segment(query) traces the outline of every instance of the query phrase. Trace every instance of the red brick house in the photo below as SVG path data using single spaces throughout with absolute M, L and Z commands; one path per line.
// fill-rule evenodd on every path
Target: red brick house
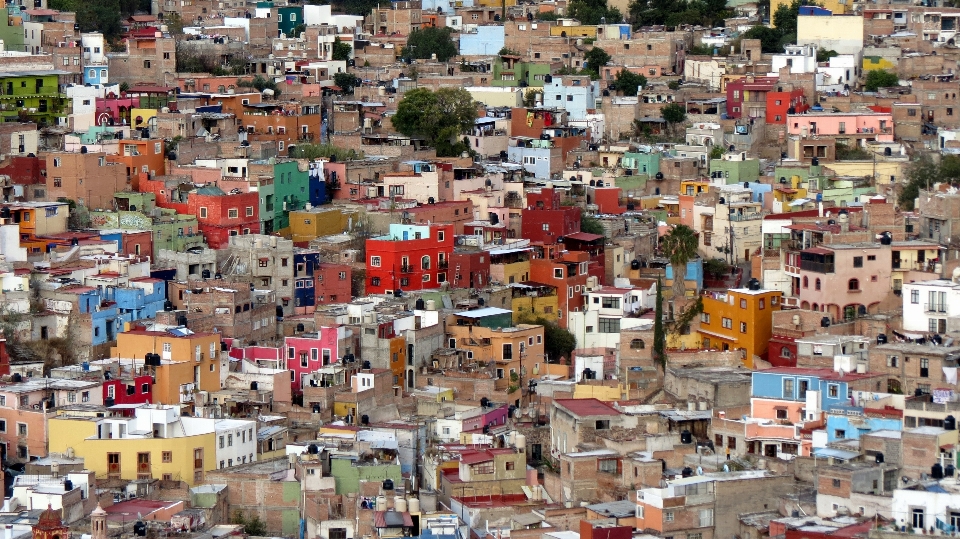
M 210 249 L 218 249 L 228 243 L 230 236 L 260 233 L 259 208 L 259 195 L 255 192 L 236 192 L 226 193 L 218 187 L 210 185 L 199 187 L 148 179 L 146 175 L 140 174 L 140 191 L 155 193 L 157 207 L 177 210 L 180 214 L 196 215 L 198 222 L 198 227 Z
M 562 206 L 560 192 L 550 186 L 537 191 L 533 190 L 527 193 L 527 206 L 521 212 L 521 236 L 535 243 L 552 244 L 557 243 L 560 238 L 580 231 L 580 223 L 581 211 L 579 207 L 573 206 Z
M 390 224 L 389 234 L 366 240 L 366 247 L 366 292 L 370 294 L 387 293 L 397 290 L 417 290 L 437 288 L 451 276 L 449 267 L 454 245 L 454 226 L 449 224 L 412 225 L 408 224 Z

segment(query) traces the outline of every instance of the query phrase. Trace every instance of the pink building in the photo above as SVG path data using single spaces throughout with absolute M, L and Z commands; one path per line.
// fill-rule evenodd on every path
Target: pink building
M 816 135 L 827 136 L 839 136 L 848 135 L 854 138 L 872 138 L 878 141 L 893 142 L 893 126 L 892 113 L 872 112 L 808 112 L 804 114 L 787 115 L 787 124 L 788 134 L 804 137 Z
M 325 366 L 341 362 L 341 342 L 347 338 L 347 329 L 341 325 L 336 327 L 319 327 L 317 333 L 305 333 L 295 337 L 286 337 L 284 341 L 286 368 L 292 371 L 291 380 L 292 390 L 297 393 L 302 391 L 304 377 L 313 373 Z
M 800 252 L 799 289 L 799 305 L 801 309 L 810 309 L 826 313 L 835 321 L 853 318 L 861 314 L 876 312 L 880 304 L 887 296 L 891 287 L 892 254 L 890 247 L 877 244 L 830 244 L 806 249 Z

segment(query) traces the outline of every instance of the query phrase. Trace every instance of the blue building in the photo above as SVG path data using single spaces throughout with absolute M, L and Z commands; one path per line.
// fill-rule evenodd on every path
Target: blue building
M 860 407 L 847 406 L 834 408 L 827 411 L 826 424 L 828 443 L 850 439 L 857 439 L 866 434 L 881 430 L 902 431 L 902 413 L 897 411 L 888 412 L 882 409 L 867 409 Z
M 116 340 L 116 334 L 124 330 L 124 322 L 120 317 L 118 305 L 107 299 L 103 291 L 96 288 L 86 287 L 75 288 L 64 292 L 76 294 L 75 312 L 80 316 L 75 316 L 71 323 L 75 329 L 88 335 L 92 345 L 104 344 Z
M 497 55 L 501 49 L 505 46 L 505 27 L 501 25 L 490 26 L 477 26 L 475 30 L 460 34 L 460 55 L 465 56 Z
M 306 308 L 316 306 L 315 270 L 320 266 L 320 256 L 318 252 L 294 252 L 294 301 L 295 313 L 300 314 L 307 313 Z
M 704 277 L 703 266 L 703 260 L 699 257 L 695 259 L 688 261 L 685 276 L 685 281 L 696 281 L 696 290 L 698 291 L 703 289 L 703 281 Z M 672 265 L 667 265 L 665 271 L 665 279 L 669 281 L 673 279 L 673 269 Z
M 569 120 L 585 120 L 589 110 L 598 109 L 597 103 L 601 96 L 599 81 L 592 81 L 586 76 L 559 76 L 544 84 L 543 101 L 544 106 L 564 109 L 568 114 Z
M 849 405 L 852 388 L 850 382 L 868 380 L 878 376 L 852 373 L 841 374 L 829 369 L 790 368 L 786 367 L 753 372 L 752 398 L 807 402 L 807 392 L 818 391 L 819 409 L 824 410 Z M 861 382 L 856 389 L 869 390 L 865 383 Z
M 308 198 L 310 205 L 317 206 L 328 203 L 327 194 L 327 186 L 323 168 L 322 166 L 316 166 L 311 162 L 308 172 Z M 336 180 L 335 172 L 333 172 L 333 180 Z
M 551 174 L 551 159 L 561 159 L 559 148 L 555 148 L 552 140 L 543 140 L 526 137 L 515 137 L 510 142 L 507 149 L 509 162 L 520 164 L 525 172 L 532 174 L 537 178 L 549 178 Z
M 104 64 L 105 65 L 93 65 L 85 66 L 83 70 L 83 81 L 85 85 L 105 85 L 109 83 L 109 66 Z

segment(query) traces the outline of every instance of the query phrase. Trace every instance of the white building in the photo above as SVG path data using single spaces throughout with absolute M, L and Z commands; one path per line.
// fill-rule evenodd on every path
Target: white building
M 588 293 L 586 310 L 570 312 L 568 326 L 577 340 L 577 347 L 581 349 L 588 348 L 616 348 L 620 342 L 620 331 L 627 329 L 652 327 L 653 320 L 631 317 L 649 302 L 649 291 L 639 289 L 603 287 Z
M 954 332 L 960 330 L 960 285 L 957 281 L 960 276 L 955 275 L 953 281 L 943 279 L 904 283 L 902 292 L 903 304 L 903 327 L 904 331 L 939 333 Z
M 894 491 L 890 517 L 899 525 L 912 527 L 916 530 L 925 530 L 936 529 L 938 520 L 948 525 L 960 528 L 960 513 L 957 509 L 960 505 L 960 486 L 956 477 L 949 477 L 939 481 L 939 488 L 925 489 L 921 488 L 911 489 L 899 489 Z
M 814 44 L 806 45 L 786 45 L 784 53 L 772 55 L 770 75 L 777 76 L 782 68 L 787 67 L 791 74 L 810 73 L 814 72 L 817 68 L 817 53 L 818 47 Z
M 824 92 L 842 92 L 847 90 L 846 85 L 854 86 L 853 82 L 857 80 L 860 74 L 860 69 L 855 55 L 840 55 L 830 58 L 826 66 L 818 67 L 817 82 L 817 90 Z
M 214 428 L 217 439 L 216 456 L 218 469 L 235 465 L 255 462 L 257 454 L 256 421 L 229 419 L 209 420 L 214 422 Z

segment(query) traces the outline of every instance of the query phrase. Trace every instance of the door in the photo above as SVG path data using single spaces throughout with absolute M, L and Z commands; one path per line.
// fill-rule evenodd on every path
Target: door
M 199 483 L 203 481 L 203 468 L 204 464 L 203 459 L 203 448 L 195 448 L 194 453 L 194 483 Z
M 141 452 L 137 454 L 137 473 L 138 479 L 151 479 L 151 473 L 150 452 Z
M 120 453 L 107 453 L 108 467 L 108 477 L 115 478 L 119 478 L 121 473 L 120 462 Z

